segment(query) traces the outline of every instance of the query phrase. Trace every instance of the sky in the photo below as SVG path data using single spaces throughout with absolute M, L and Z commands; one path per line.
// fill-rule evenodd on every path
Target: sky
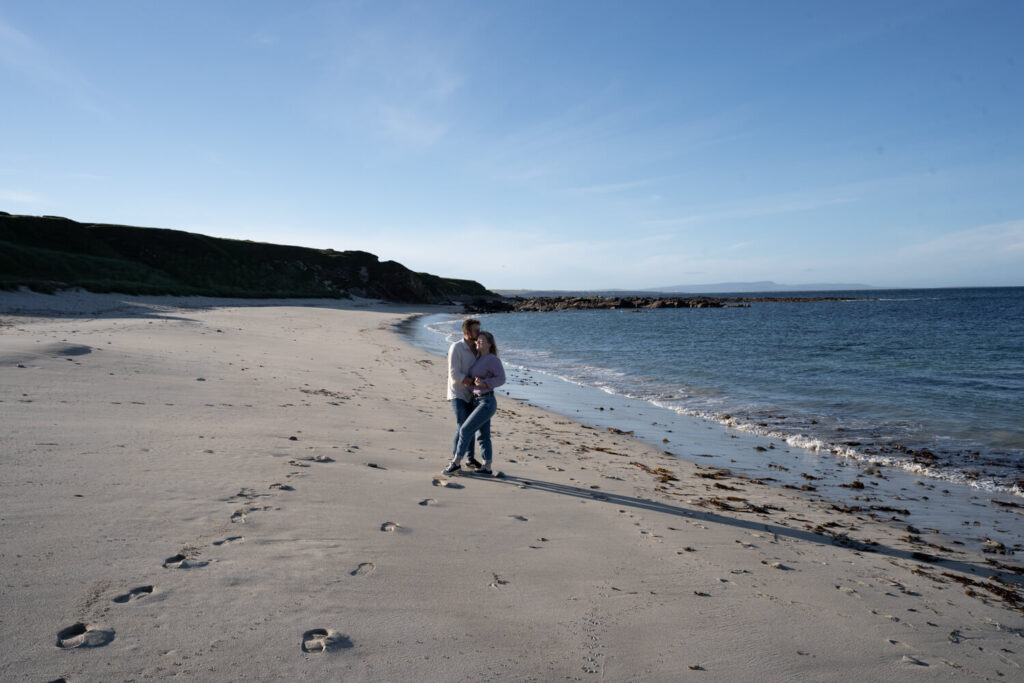
M 893 287 L 1024 286 L 1024 3 L 1017 0 L 699 1 L 468 0 L 464 2 L 195 0 L 3 0 L 0 4 L 0 211 L 183 230 L 221 237 L 372 253 L 420 272 L 475 280 L 492 289 L 637 289 L 720 282 L 853 283 Z

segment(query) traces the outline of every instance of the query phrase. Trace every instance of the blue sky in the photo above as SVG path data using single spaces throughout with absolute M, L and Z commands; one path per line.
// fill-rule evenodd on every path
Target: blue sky
M 0 210 L 194 231 L 217 236 L 324 248 L 366 250 L 419 271 L 477 280 L 492 288 L 638 288 L 733 281 L 850 282 L 884 286 L 1024 285 L 1024 3 L 1016 1 L 589 2 L 417 2 L 103 1 L 4 0 L 0 16 Z

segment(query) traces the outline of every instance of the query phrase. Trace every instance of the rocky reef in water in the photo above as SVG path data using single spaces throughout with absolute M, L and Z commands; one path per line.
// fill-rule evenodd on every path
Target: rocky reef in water
M 561 296 L 557 297 L 534 297 L 478 298 L 464 305 L 467 313 L 528 312 L 542 312 L 572 310 L 609 309 L 639 310 L 644 309 L 749 307 L 750 303 L 791 303 L 821 301 L 844 301 L 853 299 L 846 297 L 729 297 L 724 298 L 699 296 L 679 297 L 614 297 L 592 296 L 583 297 Z

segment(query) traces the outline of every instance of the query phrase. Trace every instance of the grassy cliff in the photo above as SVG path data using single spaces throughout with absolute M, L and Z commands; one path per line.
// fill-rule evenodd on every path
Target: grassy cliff
M 75 222 L 66 218 L 11 215 L 0 211 L 0 287 L 9 289 L 21 286 L 48 292 L 74 286 L 97 292 L 263 298 L 274 297 L 342 297 L 354 295 L 404 302 L 429 303 L 493 295 L 477 282 L 416 273 L 393 261 L 380 262 L 375 255 L 359 251 L 340 252 L 218 238 L 176 230 Z

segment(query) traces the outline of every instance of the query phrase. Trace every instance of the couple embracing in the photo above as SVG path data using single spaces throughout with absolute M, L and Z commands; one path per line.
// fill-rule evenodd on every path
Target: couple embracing
M 447 396 L 453 408 L 457 423 L 457 430 L 454 438 L 452 460 L 444 471 L 445 475 L 460 472 L 462 459 L 467 457 L 467 467 L 475 468 L 478 473 L 490 475 L 493 453 L 490 431 L 490 422 L 497 409 L 494 389 L 505 383 L 505 374 L 492 333 L 480 330 L 480 320 L 466 319 L 462 326 L 463 339 L 452 344 L 448 352 L 448 383 Z M 483 464 L 474 458 L 474 435 L 479 443 Z

